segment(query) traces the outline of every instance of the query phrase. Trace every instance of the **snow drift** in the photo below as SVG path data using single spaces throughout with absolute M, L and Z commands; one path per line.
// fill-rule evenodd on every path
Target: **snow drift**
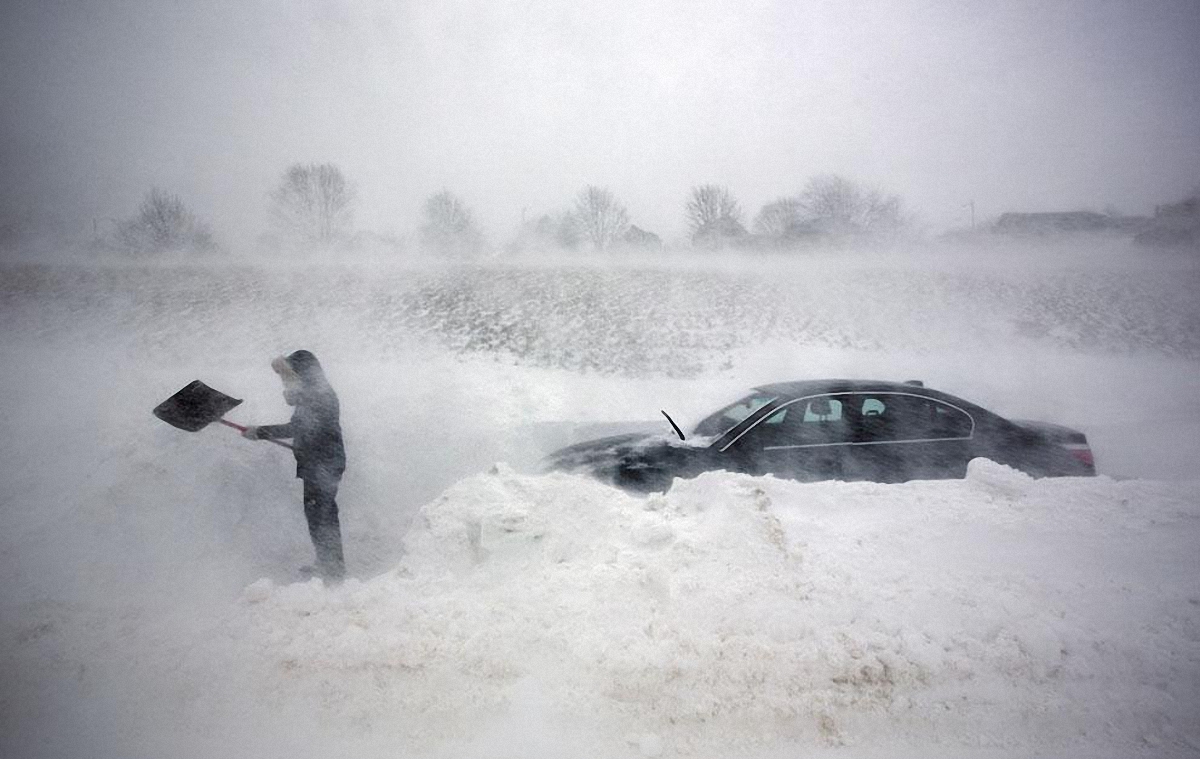
M 461 727 L 536 707 L 539 730 L 559 735 L 568 754 L 638 755 L 620 744 L 629 736 L 684 755 L 747 755 L 791 740 L 806 745 L 892 745 L 917 754 L 932 732 L 962 747 L 1060 754 L 1100 740 L 1117 756 L 1153 746 L 1183 750 L 1200 740 L 1190 719 L 1200 688 L 1177 672 L 1197 670 L 1200 617 L 1194 582 L 1186 572 L 1200 527 L 1200 512 L 1191 489 L 1131 482 L 1037 481 L 985 460 L 976 460 L 966 481 L 898 486 L 796 483 L 715 473 L 679 484 L 666 494 L 637 499 L 570 476 L 526 477 L 501 469 L 463 481 L 424 508 L 408 540 L 409 553 L 394 572 L 329 593 L 315 584 L 278 587 L 266 579 L 247 588 L 235 627 L 261 658 L 266 691 L 303 688 L 330 696 L 329 672 L 341 672 L 351 681 L 384 678 L 368 700 L 357 686 L 344 686 L 328 711 L 350 725 L 365 709 L 418 742 L 461 739 Z M 1143 554 L 1146 544 L 1158 546 L 1152 561 Z

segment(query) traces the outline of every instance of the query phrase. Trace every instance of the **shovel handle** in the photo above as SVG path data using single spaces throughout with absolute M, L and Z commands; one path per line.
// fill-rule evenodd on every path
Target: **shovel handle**
M 241 432 L 245 431 L 247 427 L 224 419 L 220 419 L 218 421 L 225 425 L 233 428 Z M 286 448 L 290 450 L 294 448 L 292 445 L 273 439 L 267 439 L 267 441 Z

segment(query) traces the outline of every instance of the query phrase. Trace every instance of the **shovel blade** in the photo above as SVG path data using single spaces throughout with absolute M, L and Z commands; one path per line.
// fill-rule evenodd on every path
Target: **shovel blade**
M 195 432 L 216 421 L 242 402 L 208 386 L 196 379 L 153 409 L 154 416 L 177 428 L 191 432 Z

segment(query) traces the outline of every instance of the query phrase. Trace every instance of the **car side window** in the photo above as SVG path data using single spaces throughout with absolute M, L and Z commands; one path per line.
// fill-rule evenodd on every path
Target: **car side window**
M 867 397 L 862 400 L 860 411 L 862 416 L 882 416 L 887 409 L 886 405 L 881 399 L 874 397 Z
M 935 401 L 929 401 L 931 408 L 926 410 L 929 427 L 927 431 L 929 438 L 954 438 L 969 437 L 973 433 L 974 423 L 970 415 L 963 411 L 947 404 Z
M 889 409 L 890 397 L 887 404 L 882 398 L 874 396 L 857 396 L 856 410 L 858 419 L 857 442 L 875 442 L 890 441 L 895 439 L 892 423 L 897 415 Z
M 849 442 L 852 437 L 851 427 L 843 412 L 844 404 L 842 400 L 825 396 L 794 401 L 775 412 L 747 434 L 748 443 L 756 447 L 773 448 L 831 444 Z
M 860 424 L 859 442 L 876 442 L 949 439 L 969 437 L 973 428 L 973 422 L 968 414 L 947 404 L 930 398 L 900 394 L 886 395 L 862 397 L 859 408 Z

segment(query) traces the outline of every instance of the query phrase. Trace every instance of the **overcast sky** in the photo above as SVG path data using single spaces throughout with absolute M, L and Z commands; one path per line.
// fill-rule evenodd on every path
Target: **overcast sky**
M 673 239 L 683 230 L 682 208 L 690 186 L 711 182 L 728 185 L 751 218 L 763 203 L 797 191 L 813 174 L 836 172 L 896 193 L 935 230 L 966 223 L 971 199 L 981 219 L 1008 210 L 1093 209 L 1145 213 L 1200 184 L 1200 3 L 1195 0 L 780 1 L 696 0 L 350 2 L 346 0 L 232 0 L 221 2 L 10 0 L 0 6 L 0 79 L 3 183 L 0 212 L 73 223 L 130 215 L 151 185 L 177 193 L 234 246 L 266 229 L 266 195 L 288 162 L 337 162 L 360 190 L 359 228 L 410 234 L 425 196 L 446 188 L 465 198 L 494 239 L 509 235 L 525 214 L 563 209 L 586 183 L 609 186 L 627 206 L 634 223 Z

